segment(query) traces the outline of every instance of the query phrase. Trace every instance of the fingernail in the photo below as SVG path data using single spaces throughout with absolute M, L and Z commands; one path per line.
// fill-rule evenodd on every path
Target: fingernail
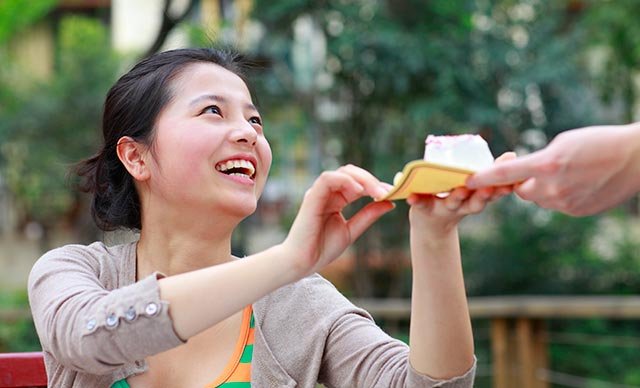
M 465 186 L 470 189 L 475 189 L 476 187 L 475 182 L 473 178 L 474 177 L 470 177 L 466 179 Z
M 390 184 L 385 182 L 381 182 L 381 187 L 388 192 L 392 190 L 394 186 Z
M 377 186 L 374 191 L 376 192 L 374 193 L 376 198 L 381 198 L 387 195 L 389 191 L 389 189 L 388 189 L 383 186 Z

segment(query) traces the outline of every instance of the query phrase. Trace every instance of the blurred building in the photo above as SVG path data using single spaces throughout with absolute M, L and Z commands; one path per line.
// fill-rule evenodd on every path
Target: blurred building
M 69 15 L 82 15 L 102 20 L 111 29 L 112 45 L 118 51 L 124 53 L 143 53 L 151 47 L 162 26 L 165 6 L 169 3 L 168 16 L 176 17 L 185 12 L 188 8 L 192 8 L 184 21 L 202 26 L 212 39 L 222 39 L 239 43 L 241 46 L 249 41 L 251 28 L 249 17 L 253 0 L 72 0 L 61 0 L 58 6 L 43 20 L 25 30 L 12 42 L 10 48 L 19 63 L 30 70 L 32 74 L 45 78 L 52 73 L 55 62 L 55 38 L 59 23 L 62 18 Z M 183 46 L 189 42 L 184 29 L 177 28 L 170 33 L 162 47 L 166 49 Z

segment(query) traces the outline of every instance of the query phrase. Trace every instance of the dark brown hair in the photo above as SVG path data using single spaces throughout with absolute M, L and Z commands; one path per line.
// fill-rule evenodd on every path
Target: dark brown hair
M 82 179 L 80 186 L 81 190 L 92 193 L 93 197 L 91 208 L 93 218 L 99 228 L 106 231 L 120 228 L 141 229 L 141 211 L 139 198 L 133 179 L 118 158 L 116 148 L 118 140 L 124 136 L 128 136 L 141 143 L 150 145 L 153 140 L 155 123 L 159 114 L 171 99 L 171 81 L 189 64 L 204 62 L 216 64 L 242 77 L 245 64 L 241 56 L 231 51 L 208 48 L 170 50 L 155 54 L 141 61 L 119 79 L 110 89 L 105 100 L 102 122 L 103 144 L 97 154 L 79 163 L 75 169 Z

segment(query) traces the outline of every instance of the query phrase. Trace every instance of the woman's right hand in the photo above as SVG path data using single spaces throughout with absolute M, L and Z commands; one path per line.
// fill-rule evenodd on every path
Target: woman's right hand
M 381 198 L 388 192 L 390 185 L 381 182 L 366 170 L 352 165 L 345 165 L 334 171 L 323 172 L 306 192 L 299 211 L 285 240 L 280 246 L 284 253 L 290 256 L 302 277 L 317 271 L 334 260 L 371 225 L 384 214 L 396 206 L 389 201 L 372 202 L 361 209 L 348 220 L 343 216 L 342 211 L 346 206 L 363 197 Z

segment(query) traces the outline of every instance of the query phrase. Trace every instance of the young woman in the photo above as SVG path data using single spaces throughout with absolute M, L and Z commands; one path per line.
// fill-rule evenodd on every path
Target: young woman
M 427 386 L 472 387 L 474 371 L 473 343 L 462 274 L 456 226 L 464 215 L 480 211 L 489 200 L 507 193 L 508 189 L 456 190 L 447 198 L 410 197 L 411 247 L 414 274 L 410 340 L 411 348 L 383 333 L 366 312 L 353 305 L 315 272 L 336 258 L 378 218 L 394 207 L 387 201 L 372 202 L 346 221 L 341 212 L 345 206 L 364 196 L 381 198 L 389 187 L 361 168 L 350 165 L 322 174 L 308 190 L 286 240 L 267 250 L 238 260 L 230 254 L 231 235 L 240 221 L 254 212 L 266 180 L 272 157 L 259 114 L 240 72 L 240 62 L 230 53 L 209 49 L 182 49 L 160 53 L 145 59 L 117 81 L 106 97 L 103 119 L 104 145 L 95 156 L 83 162 L 79 171 L 94 196 L 92 212 L 102 229 L 129 228 L 140 231 L 138 242 L 109 247 L 99 242 L 86 246 L 72 244 L 47 252 L 35 265 L 29 279 L 30 304 L 45 356 L 50 387 L 201 387 L 254 385 L 258 387 L 313 386 L 318 382 L 337 387 Z

